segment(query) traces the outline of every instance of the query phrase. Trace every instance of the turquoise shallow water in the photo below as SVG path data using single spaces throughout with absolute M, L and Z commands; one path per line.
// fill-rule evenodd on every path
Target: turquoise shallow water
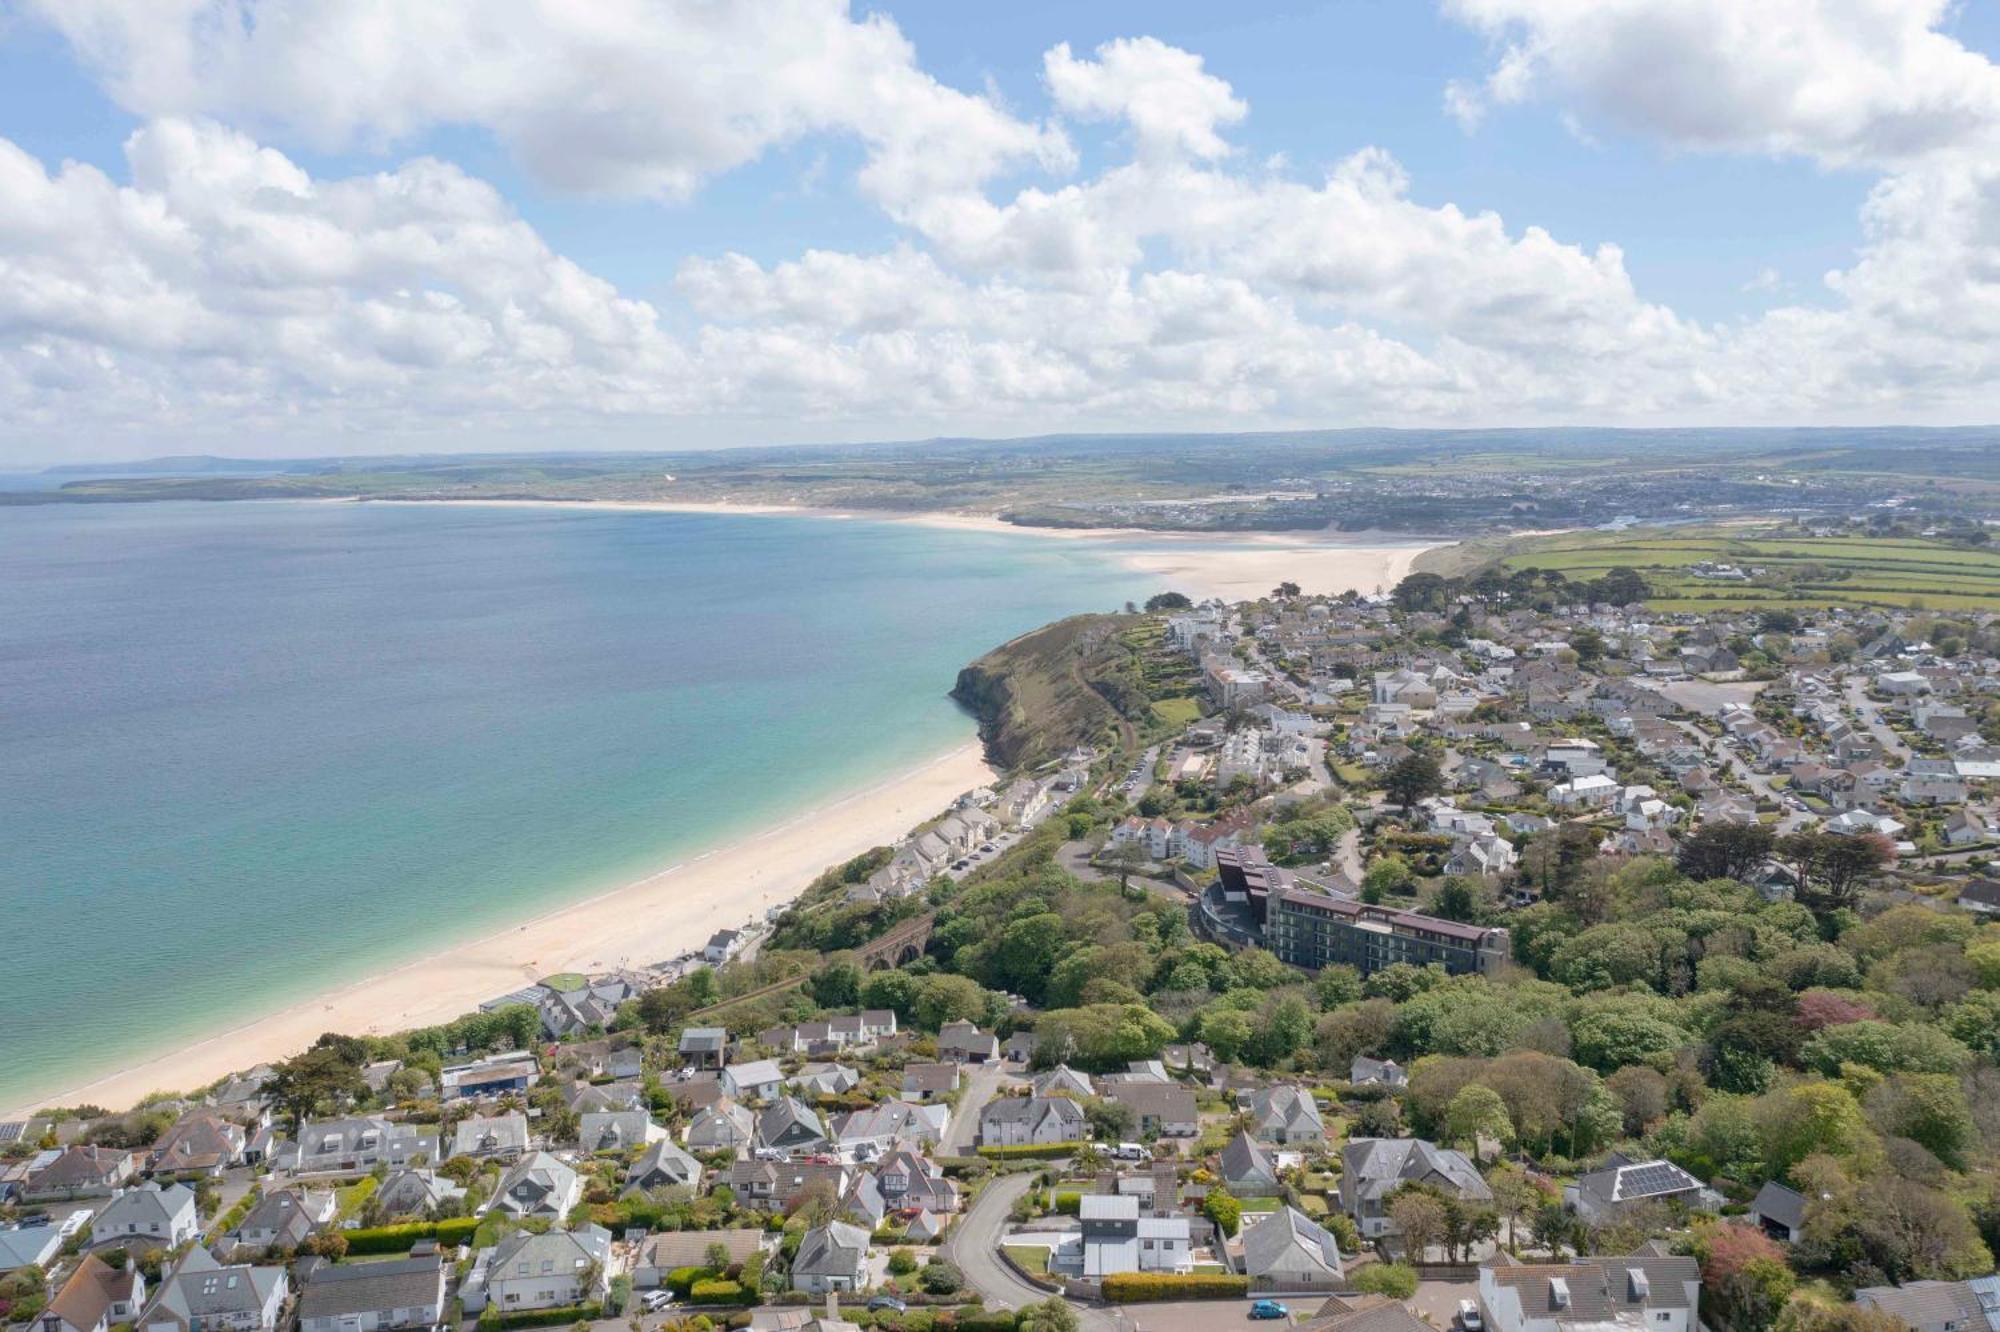
M 663 866 L 851 788 L 904 771 L 970 737 L 970 721 L 944 697 L 959 665 L 1008 637 L 1069 612 L 1108 608 L 1158 589 L 1117 562 L 1115 545 L 854 521 L 553 510 L 285 503 L 68 506 L 0 510 L 0 1054 L 0 1106 L 51 1093 L 143 1054 Z

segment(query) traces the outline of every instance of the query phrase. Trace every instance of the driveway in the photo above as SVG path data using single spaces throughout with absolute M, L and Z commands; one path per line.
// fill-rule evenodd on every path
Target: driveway
M 966 1065 L 962 1071 L 962 1093 L 942 1146 L 944 1155 L 970 1156 L 975 1154 L 979 1120 L 984 1107 L 1004 1083 L 1014 1080 L 1018 1075 L 1010 1071 L 1003 1060 L 983 1065 Z
M 944 1247 L 944 1257 L 962 1271 L 969 1285 L 983 1296 L 987 1307 L 1017 1309 L 1049 1298 L 1049 1293 L 1018 1276 L 1000 1257 L 999 1249 L 1013 1205 L 1031 1188 L 1038 1172 L 1027 1171 L 993 1179 L 954 1228 Z M 1116 1312 L 1069 1301 L 1080 1322 L 1081 1332 L 1132 1332 L 1131 1325 Z
M 1713 748 L 1716 757 L 1711 762 L 1719 761 L 1760 800 L 1777 804 L 1782 811 L 1780 819 L 1773 829 L 1780 836 L 1817 821 L 1812 815 L 1792 809 L 1786 802 L 1788 793 L 1782 792 L 1774 785 L 1770 776 L 1756 771 L 1729 745 L 1704 732 L 1692 723 L 1677 721 L 1671 723 L 1700 745 Z

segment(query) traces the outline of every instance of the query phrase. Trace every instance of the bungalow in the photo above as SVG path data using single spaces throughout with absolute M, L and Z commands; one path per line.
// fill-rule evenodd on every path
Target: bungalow
M 406 1168 L 391 1173 L 382 1181 L 374 1196 L 374 1200 L 385 1214 L 392 1217 L 428 1216 L 443 1205 L 465 1196 L 466 1188 L 430 1169 Z
M 1980 879 L 1968 885 L 1960 891 L 1957 901 L 1960 906 L 1983 915 L 2000 915 L 2000 881 L 1989 879 Z
M 1943 835 L 1946 844 L 1956 848 L 1977 845 L 1989 840 L 1991 832 L 1986 822 L 1977 811 L 1970 809 L 1959 809 L 1946 819 Z
M 488 1302 L 503 1312 L 572 1306 L 600 1300 L 609 1286 L 612 1238 L 609 1231 L 592 1224 L 571 1230 L 553 1229 L 541 1234 L 519 1230 L 500 1240 L 487 1263 L 484 1289 L 465 1305 L 470 1312 L 475 1301 L 482 1309 Z
M 267 1194 L 242 1217 L 230 1237 L 237 1246 L 261 1250 L 295 1248 L 316 1232 L 331 1223 L 337 1214 L 337 1199 L 333 1190 L 286 1189 Z
M 149 1247 L 173 1249 L 199 1232 L 195 1193 L 182 1184 L 173 1184 L 165 1189 L 152 1184 L 119 1193 L 91 1220 L 91 1247 L 137 1242 Z
M 786 1085 L 805 1095 L 816 1097 L 828 1097 L 837 1096 L 854 1088 L 860 1081 L 860 1074 L 856 1069 L 836 1063 L 807 1063 L 799 1072 L 788 1079 Z
M 739 1100 L 756 1099 L 770 1099 L 778 1094 L 784 1081 L 784 1074 L 775 1060 L 763 1059 L 725 1067 L 720 1076 L 721 1085 L 727 1094 Z
M 945 1024 L 940 1031 L 937 1042 L 939 1059 L 960 1063 L 981 1064 L 999 1060 L 999 1044 L 996 1037 L 968 1021 L 954 1021 Z
M 755 1132 L 755 1121 L 748 1109 L 725 1098 L 699 1112 L 691 1119 L 685 1135 L 685 1144 L 689 1150 L 697 1152 L 744 1148 L 751 1142 Z
M 1401 1087 L 1407 1085 L 1408 1077 L 1406 1070 L 1394 1060 L 1379 1060 L 1358 1054 L 1351 1062 L 1349 1083 L 1358 1086 L 1368 1086 Z
M 1268 1196 L 1275 1192 L 1279 1182 L 1277 1165 L 1265 1147 L 1247 1133 L 1239 1131 L 1221 1153 L 1219 1164 L 1223 1181 L 1234 1195 L 1255 1197 Z
M 0 1230 L 0 1276 L 33 1265 L 46 1269 L 61 1249 L 65 1238 L 58 1227 L 50 1225 Z
M 791 1288 L 813 1294 L 862 1289 L 867 1283 L 865 1264 L 869 1240 L 869 1233 L 858 1226 L 838 1221 L 832 1221 L 807 1231 L 802 1238 L 791 1267 Z
M 580 1150 L 591 1154 L 623 1151 L 665 1139 L 668 1131 L 654 1122 L 646 1110 L 633 1109 L 620 1111 L 587 1113 L 579 1117 L 578 1139 Z
M 145 1281 L 136 1262 L 116 1269 L 95 1254 L 86 1255 L 43 1311 L 29 1326 L 36 1332 L 107 1332 L 112 1325 L 132 1323 L 145 1300 Z
M 886 1150 L 892 1143 L 934 1144 L 942 1141 L 950 1119 L 949 1107 L 942 1104 L 920 1104 L 891 1099 L 879 1105 L 858 1110 L 838 1118 L 829 1125 L 833 1139 L 843 1151 Z
M 437 1253 L 397 1260 L 321 1266 L 312 1271 L 301 1287 L 298 1312 L 301 1332 L 388 1332 L 392 1329 L 435 1327 L 445 1308 L 445 1268 Z
M 1088 1075 L 1069 1068 L 1065 1063 L 1034 1076 L 1030 1084 L 1032 1093 L 1037 1096 L 1066 1095 L 1081 1098 L 1089 1098 L 1097 1094 L 1091 1080 Z
M 1969 1332 L 1989 1326 L 1980 1295 L 1971 1281 L 1922 1280 L 1907 1282 L 1900 1286 L 1859 1287 L 1854 1293 L 1854 1304 L 1886 1315 L 1913 1332 Z
M 27 1174 L 22 1197 L 27 1201 L 69 1199 L 110 1195 L 134 1173 L 131 1153 L 121 1149 L 77 1144 L 63 1149 L 53 1160 Z
M 576 1171 L 547 1152 L 537 1151 L 521 1160 L 503 1175 L 496 1189 L 491 1206 L 513 1216 L 559 1219 L 566 1216 L 581 1198 L 582 1185 Z
M 1698 1180 L 1681 1167 L 1663 1159 L 1633 1163 L 1615 1155 L 1606 1167 L 1583 1175 L 1564 1189 L 1564 1202 L 1584 1220 L 1593 1225 L 1611 1224 L 1636 1208 L 1650 1203 L 1675 1202 L 1692 1208 L 1712 1210 L 1720 1201 Z
M 719 966 L 730 960 L 744 943 L 742 931 L 726 928 L 717 931 L 709 938 L 702 951 L 702 959 L 711 966 Z
M 1252 1132 L 1260 1141 L 1282 1145 L 1324 1146 L 1326 1139 L 1325 1124 L 1317 1103 L 1309 1092 L 1291 1085 L 1280 1085 L 1255 1091 L 1248 1097 L 1248 1107 L 1252 1122 Z
M 1199 1131 L 1199 1117 L 1193 1093 L 1180 1085 L 1149 1082 L 1117 1082 L 1108 1084 L 1104 1090 L 1107 1099 L 1128 1108 L 1132 1113 L 1137 1130 L 1144 1137 L 1193 1138 Z
M 762 1229 L 734 1228 L 720 1231 L 680 1231 L 649 1235 L 642 1243 L 632 1271 L 633 1284 L 642 1290 L 661 1287 L 671 1273 L 683 1268 L 708 1266 L 710 1248 L 720 1245 L 726 1254 L 730 1265 L 743 1263 L 764 1249 L 766 1236 Z
M 703 1168 L 697 1160 L 669 1139 L 663 1138 L 652 1143 L 634 1164 L 627 1169 L 625 1179 L 625 1192 L 644 1192 L 663 1187 L 679 1187 L 698 1188 Z
M 1342 1259 L 1334 1236 L 1288 1204 L 1245 1231 L 1242 1246 L 1243 1269 L 1253 1285 L 1281 1283 L 1286 1290 L 1332 1288 L 1344 1285 Z
M 942 1098 L 957 1090 L 961 1071 L 956 1063 L 911 1063 L 905 1066 L 901 1093 L 907 1100 L 925 1101 Z
M 231 1166 L 241 1162 L 247 1143 L 247 1134 L 243 1127 L 224 1118 L 212 1110 L 201 1108 L 188 1112 L 155 1141 L 150 1164 L 155 1174 L 218 1176 Z
M 827 1137 L 824 1125 L 814 1110 L 792 1097 L 782 1097 L 764 1110 L 758 1117 L 755 1140 L 760 1150 L 788 1152 L 811 1149 L 825 1142 Z
M 272 1332 L 290 1292 L 286 1269 L 280 1266 L 222 1265 L 204 1247 L 192 1247 L 135 1323 L 140 1332 Z

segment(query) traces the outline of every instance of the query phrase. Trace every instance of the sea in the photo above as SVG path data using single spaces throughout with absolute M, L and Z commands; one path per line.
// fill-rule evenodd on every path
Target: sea
M 1121 544 L 825 518 L 300 501 L 0 507 L 0 1106 L 23 1104 L 449 944 L 642 877 L 856 788 L 898 775 L 973 738 L 973 722 L 946 697 L 959 667 L 1005 639 L 1071 612 L 1113 609 L 1161 589 L 1120 561 Z

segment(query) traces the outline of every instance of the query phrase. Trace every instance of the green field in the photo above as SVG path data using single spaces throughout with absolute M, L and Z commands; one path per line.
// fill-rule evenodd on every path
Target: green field
M 1639 569 L 1655 592 L 1648 603 L 1661 611 L 1696 611 L 1781 606 L 1800 609 L 1846 606 L 1941 610 L 2000 610 L 2000 551 L 1915 539 L 1772 537 L 1712 533 L 1654 537 L 1629 533 L 1572 534 L 1529 543 L 1503 557 L 1506 569 L 1555 569 L 1573 580 L 1593 579 L 1618 566 Z M 1753 571 L 1753 582 L 1724 582 L 1694 576 L 1691 567 L 1706 561 Z

